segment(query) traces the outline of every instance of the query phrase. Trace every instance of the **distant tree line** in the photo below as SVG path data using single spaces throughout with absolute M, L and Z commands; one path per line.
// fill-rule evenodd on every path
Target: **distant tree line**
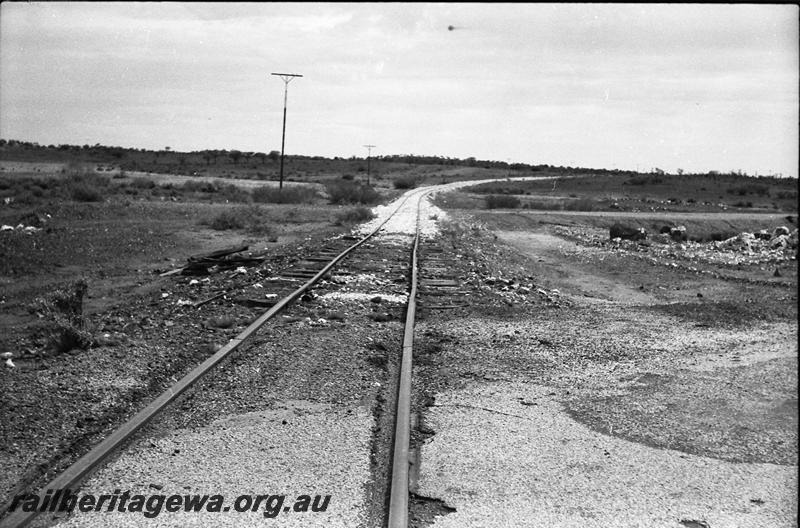
M 173 151 L 169 145 L 159 150 L 140 149 L 115 146 L 91 145 L 41 145 L 36 142 L 0 139 L 0 159 L 26 158 L 35 155 L 43 159 L 58 161 L 69 161 L 78 158 L 88 161 L 109 162 L 118 164 L 121 168 L 135 170 L 146 165 L 173 165 L 184 168 L 190 165 L 198 167 L 230 163 L 236 166 L 243 164 L 267 165 L 276 163 L 280 157 L 280 152 L 274 149 L 268 153 L 218 149 L 183 152 Z M 461 158 L 427 155 L 405 154 L 373 156 L 373 160 L 397 163 L 472 167 L 490 169 L 501 169 L 518 172 L 579 173 L 587 175 L 606 175 L 621 174 L 638 175 L 644 173 L 614 169 L 601 169 L 541 164 L 510 163 L 503 161 L 477 159 L 473 157 Z M 688 173 L 678 168 L 676 175 L 686 177 L 702 175 L 720 177 L 730 176 L 749 177 L 744 171 Z M 288 160 L 343 161 L 341 157 L 328 158 L 320 156 L 289 155 Z M 660 176 L 673 176 L 658 168 L 652 168 L 648 174 Z M 351 156 L 348 161 L 366 162 L 366 157 Z M 773 176 L 757 176 L 761 179 L 774 177 Z

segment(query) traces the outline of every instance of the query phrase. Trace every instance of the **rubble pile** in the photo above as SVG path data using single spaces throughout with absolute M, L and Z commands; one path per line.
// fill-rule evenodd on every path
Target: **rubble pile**
M 557 228 L 558 233 L 587 245 L 614 249 L 646 255 L 652 259 L 660 258 L 692 261 L 727 266 L 751 265 L 755 266 L 776 265 L 797 260 L 798 246 L 798 229 L 791 230 L 783 225 L 770 230 L 762 230 L 756 233 L 743 232 L 724 240 L 703 242 L 689 240 L 686 226 L 663 228 L 660 233 L 654 235 L 644 234 L 637 230 L 636 235 L 624 237 L 603 235 L 597 230 L 591 231 L 572 228 Z M 619 235 L 622 231 L 616 225 L 609 233 Z

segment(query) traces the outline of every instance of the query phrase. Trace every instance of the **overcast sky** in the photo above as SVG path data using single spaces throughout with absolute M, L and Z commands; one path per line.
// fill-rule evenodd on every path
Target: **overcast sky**
M 50 144 L 96 144 L 184 150 L 215 148 L 260 151 L 280 150 L 284 83 L 270 72 L 298 73 L 305 76 L 289 84 L 286 153 L 331 156 L 366 155 L 364 144 L 376 144 L 373 154 L 422 154 L 602 168 L 741 171 L 798 176 L 798 7 L 793 5 L 510 4 L 142 3 L 5 3 L 0 4 L 0 137 Z

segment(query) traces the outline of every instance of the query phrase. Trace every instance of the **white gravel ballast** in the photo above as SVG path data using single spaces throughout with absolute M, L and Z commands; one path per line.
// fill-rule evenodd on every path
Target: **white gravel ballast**
M 224 499 L 223 511 L 166 511 L 166 501 L 157 515 L 148 518 L 143 512 L 120 511 L 75 512 L 57 525 L 61 527 L 140 527 L 144 526 L 207 527 L 352 527 L 364 524 L 364 483 L 370 479 L 369 445 L 373 419 L 366 406 L 349 409 L 301 401 L 290 401 L 278 405 L 276 409 L 231 416 L 197 429 L 183 429 L 161 438 L 140 440 L 115 461 L 87 481 L 79 493 L 97 496 L 128 491 L 131 496 L 140 494 L 149 499 L 154 496 L 221 495 Z M 255 511 L 235 512 L 235 500 L 245 494 L 254 502 L 259 495 L 269 495 Z M 301 495 L 313 499 L 306 511 L 295 511 Z M 318 509 L 325 505 L 325 511 L 312 511 L 314 498 Z M 238 506 L 244 506 L 249 499 L 242 499 Z

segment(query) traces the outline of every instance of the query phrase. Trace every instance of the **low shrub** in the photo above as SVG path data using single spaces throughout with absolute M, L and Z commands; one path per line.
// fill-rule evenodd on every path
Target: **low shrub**
M 243 229 L 247 224 L 247 218 L 238 211 L 231 210 L 227 210 L 219 213 L 214 217 L 204 220 L 203 223 L 212 229 L 220 231 L 238 229 Z
M 563 209 L 570 211 L 594 211 L 599 209 L 599 204 L 593 200 L 588 198 L 579 199 L 570 201 L 565 201 Z
M 299 186 L 284 187 L 283 189 L 266 186 L 257 188 L 252 193 L 252 198 L 254 202 L 265 203 L 291 204 L 306 203 L 313 203 L 317 195 L 315 188 Z
M 362 206 L 350 208 L 340 213 L 336 216 L 336 225 L 341 225 L 366 222 L 375 218 L 375 214 L 369 208 Z
M 410 176 L 403 176 L 394 180 L 393 185 L 395 189 L 411 189 L 416 187 L 418 183 L 417 178 Z
M 507 208 L 519 208 L 521 203 L 519 197 L 512 195 L 489 195 L 485 197 L 486 209 Z
M 70 195 L 73 200 L 81 202 L 101 202 L 104 198 L 103 194 L 95 187 L 89 186 L 88 184 L 78 183 L 68 185 L 68 190 Z
M 380 195 L 373 187 L 350 181 L 333 181 L 325 185 L 331 204 L 356 204 L 371 205 L 377 203 L 380 199 Z
M 251 197 L 250 193 L 232 184 L 223 184 L 218 189 L 218 193 L 226 200 L 232 202 L 245 203 L 250 201 Z
M 66 182 L 66 191 L 73 200 L 83 202 L 99 202 L 104 200 L 104 196 L 101 189 L 107 188 L 111 181 L 108 177 L 87 173 L 73 173 L 68 176 Z
M 204 182 L 195 180 L 186 180 L 181 186 L 181 190 L 188 192 L 199 192 L 203 186 Z
M 258 206 L 250 205 L 248 206 L 233 206 L 223 211 L 212 217 L 202 220 L 201 224 L 208 226 L 212 229 L 220 231 L 245 229 L 251 233 L 264 236 L 272 236 L 275 229 L 264 220 L 263 212 Z
M 150 179 L 141 177 L 137 177 L 132 179 L 130 183 L 131 187 L 139 189 L 153 189 L 156 185 L 155 181 Z
M 650 176 L 643 175 L 639 176 L 635 176 L 622 183 L 625 185 L 635 185 L 639 186 L 651 184 L 658 184 L 663 182 L 662 178 L 655 176 Z
M 752 183 L 743 185 L 731 187 L 726 190 L 727 193 L 742 196 L 749 194 L 755 194 L 761 196 L 767 196 L 769 193 L 769 186 L 762 184 Z
M 86 281 L 80 280 L 68 286 L 57 289 L 43 297 L 36 299 L 31 306 L 31 311 L 38 314 L 45 322 L 47 341 L 52 353 L 58 354 L 70 351 L 76 348 L 87 349 L 93 344 L 92 334 L 88 331 L 86 321 L 83 315 L 83 299 L 88 287 Z
M 186 180 L 182 185 L 182 190 L 189 192 L 215 193 L 219 191 L 219 187 L 216 183 L 212 181 L 192 180 Z

